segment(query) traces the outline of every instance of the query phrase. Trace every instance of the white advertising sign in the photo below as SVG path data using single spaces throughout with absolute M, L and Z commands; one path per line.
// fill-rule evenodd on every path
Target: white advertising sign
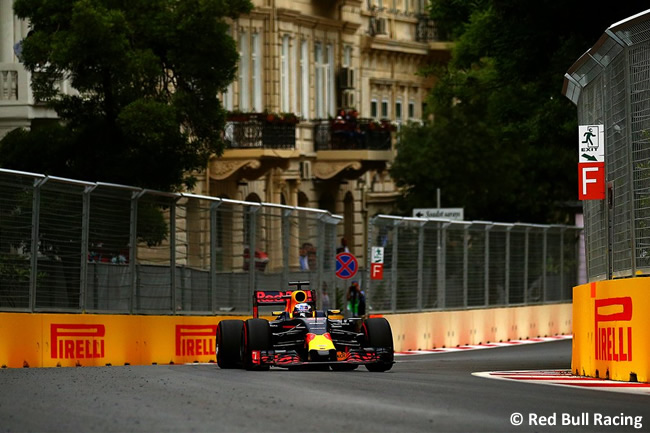
M 464 208 L 417 208 L 413 210 L 413 217 L 424 218 L 442 218 L 452 220 L 457 220 L 461 221 L 464 220 Z

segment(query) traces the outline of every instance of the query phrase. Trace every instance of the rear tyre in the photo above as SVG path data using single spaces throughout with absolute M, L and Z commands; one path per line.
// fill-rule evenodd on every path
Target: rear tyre
M 223 369 L 229 369 L 241 367 L 241 347 L 242 335 L 244 324 L 243 320 L 222 320 L 217 324 L 216 339 L 217 361 L 218 366 Z
M 365 321 L 363 325 L 363 331 L 365 335 L 366 343 L 367 347 L 387 349 L 388 353 L 382 354 L 379 362 L 365 365 L 368 370 L 372 372 L 382 372 L 390 370 L 392 368 L 394 357 L 394 349 L 392 331 L 389 322 L 384 318 L 370 318 Z
M 248 370 L 269 370 L 270 366 L 261 364 L 261 359 L 259 351 L 266 351 L 271 349 L 271 333 L 269 323 L 266 319 L 247 319 L 244 325 L 244 331 L 242 335 L 242 359 L 244 367 Z M 256 362 L 255 357 L 258 357 Z

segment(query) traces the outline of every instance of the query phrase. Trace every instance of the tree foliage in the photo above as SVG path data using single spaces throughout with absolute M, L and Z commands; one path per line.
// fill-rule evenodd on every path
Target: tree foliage
M 21 60 L 32 73 L 32 86 L 35 97 L 54 108 L 64 123 L 33 125 L 30 131 L 15 131 L 1 142 L 0 163 L 3 167 L 28 170 L 92 181 L 98 180 L 172 191 L 195 181 L 187 174 L 204 168 L 210 155 L 223 152 L 221 135 L 226 115 L 217 96 L 235 77 L 238 54 L 225 19 L 251 10 L 250 0 L 15 0 L 14 5 L 16 16 L 30 21 L 31 31 L 22 44 Z M 76 92 L 72 94 L 61 93 L 60 84 L 65 78 Z M 35 161 L 34 154 L 48 154 L 51 158 Z
M 583 0 L 573 2 L 506 0 L 490 0 L 467 2 L 456 0 L 433 0 L 431 14 L 438 22 L 447 22 L 446 34 L 457 37 L 449 64 L 431 67 L 438 79 L 427 103 L 434 120 L 421 126 L 412 125 L 403 129 L 398 149 L 398 155 L 391 172 L 398 185 L 406 190 L 400 206 L 405 213 L 413 207 L 435 207 L 436 188 L 441 188 L 443 207 L 464 207 L 466 218 L 500 221 L 567 222 L 557 204 L 577 199 L 576 107 L 561 94 L 564 73 L 598 38 L 611 23 L 639 12 L 639 7 L 631 1 L 619 2 L 615 11 Z

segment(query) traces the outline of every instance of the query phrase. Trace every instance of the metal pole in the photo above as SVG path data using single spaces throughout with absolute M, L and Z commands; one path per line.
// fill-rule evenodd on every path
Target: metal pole
M 36 307 L 37 271 L 38 261 L 39 241 L 40 205 L 41 187 L 47 182 L 48 178 L 34 180 L 32 203 L 32 222 L 31 245 L 30 270 L 30 282 L 29 305 L 30 311 L 34 311 Z
M 88 283 L 87 279 L 88 267 L 88 259 L 89 251 L 88 247 L 89 241 L 90 195 L 97 185 L 90 186 L 85 186 L 82 197 L 82 213 L 81 250 L 80 282 L 81 298 L 81 310 L 85 313 L 88 303 Z
M 469 226 L 465 225 L 463 228 L 463 287 L 462 285 L 463 293 L 463 306 L 468 308 L 468 284 L 469 286 L 468 277 L 468 272 L 469 238 Z
M 256 271 L 255 264 L 256 238 L 257 234 L 256 235 L 257 224 L 256 217 L 258 212 L 261 208 L 258 206 L 249 206 L 248 212 L 250 217 L 249 222 L 249 293 L 248 300 L 252 299 L 255 288 L 255 275 Z
M 489 224 L 485 226 L 485 235 L 484 258 L 484 306 L 488 306 L 490 302 L 489 296 L 490 260 L 490 232 L 493 226 Z
M 530 227 L 526 227 L 525 232 L 524 255 L 524 268 L 523 289 L 524 293 L 523 300 L 524 304 L 528 304 L 528 286 L 529 264 L 529 237 Z
M 132 192 L 130 211 L 130 224 L 129 247 L 129 273 L 131 285 L 131 296 L 129 308 L 129 312 L 133 314 L 135 309 L 136 310 L 140 308 L 140 304 L 137 281 L 137 270 L 136 266 L 137 246 L 137 231 L 138 209 L 138 202 L 144 193 L 143 191 Z
M 217 294 L 217 286 L 216 284 L 217 280 L 216 276 L 217 268 L 217 259 L 216 255 L 218 235 L 218 222 L 217 218 L 218 208 L 222 203 L 221 201 L 215 201 L 211 203 L 210 210 L 210 274 L 209 278 L 211 295 L 212 302 L 211 311 L 216 314 L 218 301 Z
M 511 236 L 512 226 L 509 226 L 506 231 L 505 266 L 505 304 L 508 305 L 510 304 L 510 262 L 511 248 L 510 244 Z
M 291 220 L 290 219 L 294 209 L 286 209 L 283 211 L 282 226 L 282 235 L 283 257 L 282 282 L 282 287 L 286 287 L 289 281 L 290 254 L 291 254 L 290 236 L 291 224 L 290 225 Z
M 418 252 L 417 275 L 417 308 L 420 312 L 423 308 L 423 291 L 424 269 L 423 271 L 424 263 L 424 250 L 425 230 L 426 221 L 420 223 L 418 237 Z
M 393 235 L 392 260 L 391 269 L 391 311 L 396 313 L 397 307 L 397 293 L 398 271 L 398 242 L 399 226 L 401 221 L 396 221 L 393 225 L 394 234 Z
M 176 280 L 176 200 L 173 200 L 170 209 L 170 277 L 171 281 L 170 288 L 170 301 L 172 310 L 171 314 L 176 314 L 177 307 Z M 183 294 L 180 307 L 185 309 L 184 300 L 184 292 Z

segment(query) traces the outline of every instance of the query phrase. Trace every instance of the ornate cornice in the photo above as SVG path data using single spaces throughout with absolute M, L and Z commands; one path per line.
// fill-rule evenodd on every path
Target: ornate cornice
M 347 169 L 359 170 L 362 168 L 362 164 L 357 161 L 333 162 L 324 162 L 318 161 L 312 164 L 312 174 L 316 177 L 322 179 L 330 179 L 334 177 L 343 171 Z
M 223 160 L 214 159 L 210 162 L 209 169 L 209 175 L 211 179 L 218 180 L 223 180 L 233 176 L 238 171 L 242 169 L 247 168 L 255 170 L 261 167 L 261 163 L 258 159 L 236 160 L 223 161 Z

